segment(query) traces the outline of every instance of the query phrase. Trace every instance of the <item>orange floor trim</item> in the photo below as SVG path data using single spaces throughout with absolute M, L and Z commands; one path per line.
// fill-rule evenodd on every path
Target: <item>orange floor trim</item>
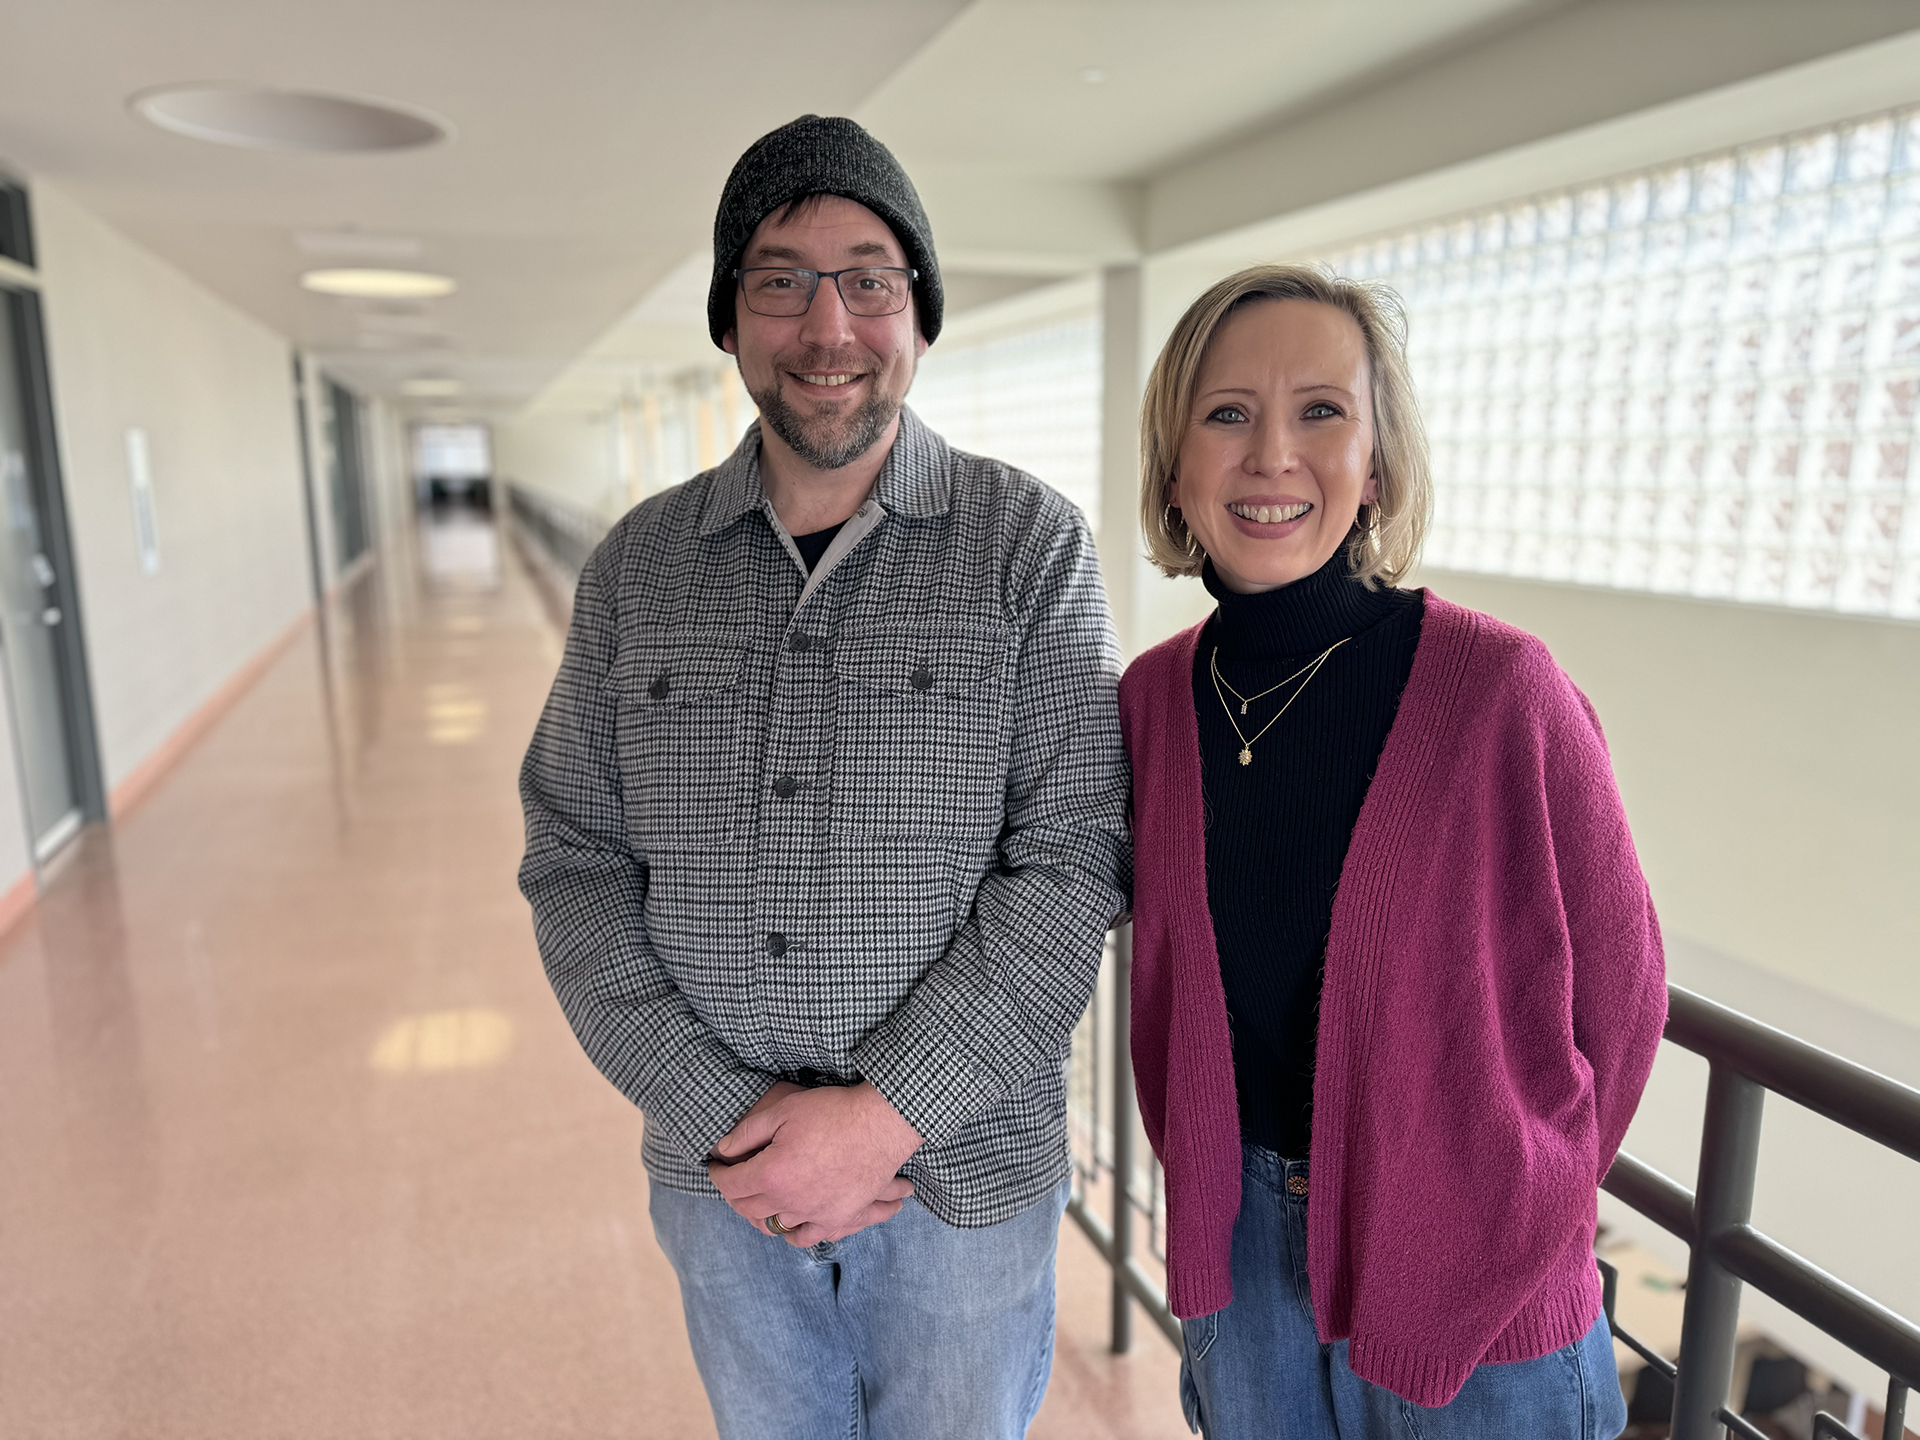
M 227 680 L 116 786 L 109 795 L 109 816 L 116 821 L 125 818 L 263 675 L 313 621 L 314 611 L 309 606 L 277 637 L 237 669 Z
M 20 878 L 0 896 L 0 937 L 8 932 L 33 909 L 38 897 L 38 876 L 31 870 Z

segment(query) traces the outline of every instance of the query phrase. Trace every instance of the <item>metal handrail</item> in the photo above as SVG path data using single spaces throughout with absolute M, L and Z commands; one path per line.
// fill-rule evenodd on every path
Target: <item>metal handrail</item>
M 603 517 L 508 481 L 505 487 L 510 510 L 517 521 L 524 525 L 551 557 L 576 578 L 594 549 L 610 528 L 610 523 Z
M 1889 1374 L 1882 1440 L 1901 1440 L 1908 1390 L 1920 1381 L 1920 1327 L 1757 1231 L 1750 1223 L 1764 1096 L 1770 1090 L 1909 1158 L 1920 1159 L 1920 1092 L 1680 987 L 1670 986 L 1666 1039 L 1708 1059 L 1710 1070 L 1698 1181 L 1695 1193 L 1622 1152 L 1603 1182 L 1603 1189 L 1689 1244 L 1691 1251 L 1678 1371 L 1621 1328 L 1614 1319 L 1613 1278 L 1604 1262 L 1606 1314 L 1615 1336 L 1676 1380 L 1672 1440 L 1716 1440 L 1724 1429 L 1746 1437 L 1761 1433 L 1728 1408 L 1741 1283 L 1750 1284 Z M 1863 1439 L 1838 1419 L 1822 1411 L 1816 1416 L 1815 1437 Z

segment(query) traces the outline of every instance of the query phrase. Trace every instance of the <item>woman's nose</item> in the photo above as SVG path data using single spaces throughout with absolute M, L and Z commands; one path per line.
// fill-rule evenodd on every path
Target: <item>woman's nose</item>
M 1265 476 L 1283 473 L 1293 468 L 1297 459 L 1297 448 L 1292 427 L 1282 422 L 1262 419 L 1255 424 L 1244 464 L 1252 473 Z

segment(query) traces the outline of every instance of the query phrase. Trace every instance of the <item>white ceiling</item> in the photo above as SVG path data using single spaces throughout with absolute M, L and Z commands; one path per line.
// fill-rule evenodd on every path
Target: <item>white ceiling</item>
M 387 393 L 420 374 L 458 376 L 479 412 L 517 407 L 570 366 L 585 375 L 704 356 L 702 255 L 724 174 L 752 138 L 804 111 L 854 114 L 897 150 L 926 198 L 957 308 L 1143 251 L 1145 235 L 1202 173 L 1235 223 L 1292 209 L 1289 188 L 1311 151 L 1236 187 L 1237 154 L 1300 130 L 1298 116 L 1340 115 L 1395 76 L 1444 68 L 1448 55 L 1496 53 L 1504 34 L 1545 32 L 1558 17 L 1639 17 L 1656 42 L 1668 15 L 1693 11 L 1727 26 L 1739 11 L 1699 0 L 841 0 L 332 0 L 0 0 L 0 163 L 53 183 L 360 385 Z M 448 117 L 458 138 L 430 149 L 354 156 L 270 153 L 207 144 L 160 131 L 129 113 L 127 98 L 151 86 L 215 79 L 389 99 Z M 380 306 L 309 296 L 295 284 L 304 268 L 353 262 L 354 236 L 386 262 L 444 271 L 461 285 L 447 300 Z M 1911 23 L 1912 0 L 1836 0 L 1818 10 L 1866 35 Z M 1650 72 L 1636 37 L 1617 63 L 1628 78 Z M 1548 92 L 1558 83 L 1550 67 L 1514 81 Z M 1794 38 L 1772 65 L 1826 42 Z

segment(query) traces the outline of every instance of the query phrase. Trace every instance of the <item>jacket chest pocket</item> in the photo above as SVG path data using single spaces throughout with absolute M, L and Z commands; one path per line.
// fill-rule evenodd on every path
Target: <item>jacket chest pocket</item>
M 617 703 L 617 749 L 629 829 L 640 848 L 648 852 L 711 848 L 725 844 L 735 832 L 742 803 L 742 682 L 747 648 L 741 643 L 691 641 L 632 647 L 622 651 L 607 682 Z
M 1007 701 L 1010 637 L 992 631 L 843 634 L 835 648 L 836 699 L 831 814 L 833 829 L 854 834 L 930 837 L 987 846 L 997 839 L 1003 820 L 1008 750 Z

